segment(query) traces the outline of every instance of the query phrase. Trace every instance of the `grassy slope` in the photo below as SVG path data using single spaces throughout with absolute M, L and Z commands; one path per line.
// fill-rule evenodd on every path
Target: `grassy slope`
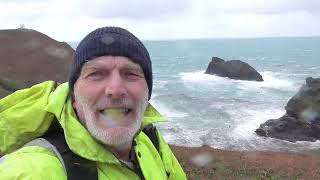
M 193 148 L 172 146 L 171 147 L 179 161 L 184 168 L 186 173 L 187 173 L 188 179 L 248 179 L 271 179 L 278 180 L 295 179 L 320 179 L 320 150 L 312 154 L 299 154 L 291 153 L 269 152 L 240 152 L 219 150 L 208 147 Z M 211 159 L 206 165 L 196 164 L 191 160 L 200 155 L 206 157 L 206 160 Z

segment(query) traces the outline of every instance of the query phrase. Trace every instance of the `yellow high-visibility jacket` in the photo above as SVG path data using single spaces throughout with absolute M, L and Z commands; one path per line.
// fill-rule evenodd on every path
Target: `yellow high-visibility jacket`
M 6 154 L 0 160 L 0 179 L 3 180 L 64 180 L 68 178 L 62 164 L 55 153 L 51 150 L 44 147 L 36 146 L 29 146 L 21 147 L 26 143 L 43 135 L 48 129 L 53 119 L 56 118 L 63 128 L 66 141 L 70 149 L 76 154 L 83 158 L 96 162 L 98 177 L 99 180 L 115 179 L 116 180 L 127 180 L 141 179 L 136 173 L 125 166 L 109 151 L 94 139 L 78 120 L 73 108 L 67 83 L 62 84 L 55 89 L 55 82 L 51 81 L 47 81 L 30 88 L 18 91 L 0 100 L 0 154 Z M 144 179 L 148 180 L 181 179 L 186 179 L 185 173 L 159 131 L 156 131 L 159 142 L 159 153 L 147 135 L 141 131 L 134 139 L 135 144 L 134 148 Z M 152 123 L 164 121 L 164 117 L 159 113 L 149 104 L 144 116 L 142 128 Z

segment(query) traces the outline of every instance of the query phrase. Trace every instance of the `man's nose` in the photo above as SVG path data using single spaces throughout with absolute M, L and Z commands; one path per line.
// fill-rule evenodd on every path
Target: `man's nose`
M 106 82 L 106 85 L 105 92 L 108 97 L 111 98 L 117 99 L 122 98 L 124 97 L 126 93 L 124 84 L 123 80 L 120 75 L 119 73 L 112 73 L 109 78 L 108 82 Z

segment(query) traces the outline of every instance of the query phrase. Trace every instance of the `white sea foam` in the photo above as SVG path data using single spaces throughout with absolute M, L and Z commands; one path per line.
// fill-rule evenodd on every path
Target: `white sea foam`
M 155 89 L 159 88 L 163 88 L 168 82 L 169 81 L 161 80 L 154 80 L 153 84 L 153 88 Z
M 158 126 L 164 137 L 169 144 L 173 144 L 181 146 L 194 147 L 198 147 L 203 145 L 204 143 L 203 139 L 201 137 L 205 136 L 210 131 L 207 129 L 193 129 L 183 128 L 179 128 L 167 127 L 170 126 L 166 124 L 165 127 L 163 124 L 159 124 Z
M 199 147 L 203 145 L 207 145 L 219 149 L 247 151 L 257 150 L 264 151 L 273 150 L 271 151 L 301 152 L 305 152 L 309 151 L 318 150 L 320 146 L 320 141 L 313 142 L 299 141 L 295 143 L 290 142 L 272 138 L 261 137 L 256 135 L 252 132 L 249 139 L 248 136 L 240 136 L 231 132 L 219 129 L 209 128 L 210 129 L 204 128 L 197 129 L 178 127 L 173 127 L 167 124 L 163 124 L 158 126 L 164 137 L 169 144 L 173 144 L 181 146 L 194 147 Z
M 205 71 L 196 71 L 192 72 L 188 72 L 178 74 L 180 75 L 182 80 L 186 81 L 201 82 L 212 81 L 216 82 L 225 83 L 227 78 L 216 76 L 214 75 L 204 74 Z
M 151 100 L 150 101 L 152 101 L 152 99 L 156 98 L 158 95 L 157 93 L 152 92 L 151 96 Z
M 319 149 L 320 145 L 320 140 L 315 141 L 317 142 L 302 141 L 299 141 L 295 143 L 303 147 L 311 147 L 313 149 Z
M 230 108 L 228 104 L 224 107 L 232 117 L 233 122 L 236 126 L 229 131 L 228 129 L 216 127 L 216 128 L 205 127 L 201 128 L 196 128 L 186 127 L 185 124 L 178 122 L 169 122 L 159 128 L 160 129 L 169 143 L 184 146 L 197 146 L 208 145 L 215 148 L 233 150 L 269 150 L 282 151 L 303 152 L 303 151 L 316 149 L 319 147 L 320 141 L 314 142 L 301 142 L 293 143 L 276 139 L 257 136 L 254 132 L 259 126 L 262 123 L 269 119 L 273 119 L 281 117 L 286 112 L 276 105 L 269 106 L 265 104 L 260 104 L 249 108 L 246 106 L 239 106 L 236 104 Z
M 264 80 L 263 82 L 249 81 L 236 81 L 238 82 L 240 86 L 238 87 L 241 89 L 252 91 L 260 90 L 261 88 L 265 88 L 282 89 L 286 90 L 291 89 L 296 89 L 293 82 L 288 79 L 287 79 L 283 77 L 279 77 L 282 75 L 279 73 L 275 73 L 270 71 L 260 72 Z
M 255 134 L 254 132 L 260 125 L 261 124 L 270 119 L 275 119 L 280 117 L 285 113 L 284 109 L 274 107 L 274 108 L 263 107 L 262 106 L 260 110 L 256 109 L 249 109 L 248 107 L 244 107 L 244 108 L 239 109 L 236 111 L 229 110 L 229 113 L 232 114 L 232 118 L 234 119 L 236 124 L 237 124 L 235 130 L 234 128 L 233 132 L 235 138 L 249 139 L 256 135 Z
M 254 132 L 260 125 L 262 123 L 269 119 L 275 119 L 281 117 L 285 112 L 283 105 L 266 103 L 262 102 L 258 102 L 249 106 L 250 102 L 234 101 L 214 104 L 209 107 L 215 107 L 227 112 L 231 116 L 232 120 L 227 122 L 232 123 L 229 127 L 218 127 L 218 122 L 213 126 L 195 127 L 191 127 L 187 125 L 189 117 L 182 118 L 181 121 L 176 119 L 178 121 L 170 121 L 160 126 L 160 130 L 162 131 L 165 138 L 170 144 L 174 144 L 184 146 L 198 147 L 204 145 L 208 145 L 214 148 L 232 150 L 265 150 L 280 151 L 303 152 L 319 149 L 320 141 L 314 142 L 299 142 L 295 143 L 271 138 L 261 137 Z
M 260 73 L 262 76 L 264 80 L 263 82 L 251 81 L 235 80 L 227 78 L 216 76 L 214 75 L 204 74 L 204 71 L 196 71 L 192 72 L 180 73 L 181 78 L 185 81 L 202 82 L 212 81 L 219 84 L 225 84 L 227 83 L 238 84 L 240 89 L 254 91 L 261 90 L 261 88 L 266 88 L 283 89 L 287 90 L 288 89 L 295 89 L 294 82 L 290 81 L 289 79 L 285 78 L 283 74 L 273 72 L 269 71 L 262 72 Z
M 166 107 L 166 105 L 156 100 L 152 99 L 151 98 L 150 102 L 161 114 L 170 119 L 171 118 L 180 118 L 187 117 L 188 115 L 187 113 L 181 112 L 178 111 L 172 108 L 170 108 Z

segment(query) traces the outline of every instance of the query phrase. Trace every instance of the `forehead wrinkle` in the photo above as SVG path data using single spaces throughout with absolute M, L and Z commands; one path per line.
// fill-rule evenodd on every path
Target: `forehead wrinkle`
M 110 66 L 110 63 L 106 63 L 101 61 L 102 62 L 93 60 L 91 61 L 89 61 L 84 64 L 81 71 L 82 72 L 87 71 L 85 70 L 95 69 L 99 70 L 100 69 L 106 69 L 107 66 L 109 70 L 110 69 L 112 68 L 108 66 Z
M 100 67 L 108 64 L 110 63 L 107 63 L 101 60 L 92 60 L 87 62 L 82 66 L 86 68 L 89 67 Z M 108 61 L 110 61 L 109 59 Z
M 107 59 L 98 59 L 92 60 L 87 62 L 83 65 L 82 70 L 93 68 L 94 69 L 103 69 L 107 67 L 108 69 L 117 66 L 122 69 L 126 69 L 138 71 L 143 72 L 142 68 L 140 65 L 133 62 L 129 59 L 121 59 L 114 57 L 116 58 L 105 60 Z M 111 61 L 112 63 L 109 62 Z

